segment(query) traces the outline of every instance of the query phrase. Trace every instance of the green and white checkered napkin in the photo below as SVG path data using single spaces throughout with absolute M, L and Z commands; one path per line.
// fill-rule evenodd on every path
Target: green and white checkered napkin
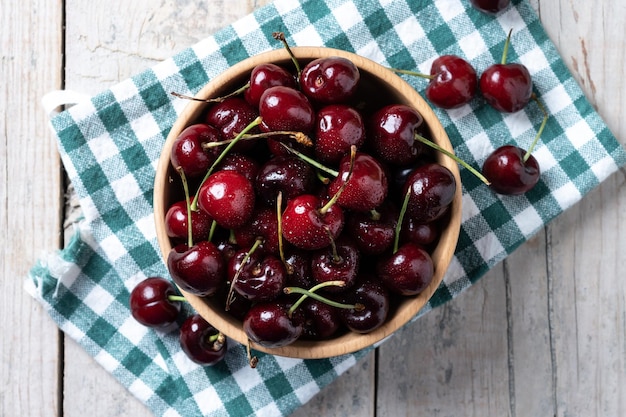
M 215 367 L 203 368 L 189 361 L 179 347 L 176 329 L 165 333 L 148 329 L 133 321 L 128 306 L 129 291 L 139 282 L 150 275 L 168 276 L 157 246 L 152 213 L 153 182 L 157 158 L 171 125 L 187 103 L 168 94 L 173 91 L 192 94 L 231 65 L 259 52 L 283 47 L 270 36 L 274 31 L 284 31 L 291 45 L 322 45 L 351 51 L 390 67 L 429 72 L 431 61 L 441 54 L 457 54 L 469 60 L 479 72 L 500 59 L 507 32 L 513 29 L 509 60 L 524 63 L 533 75 L 535 91 L 551 114 L 535 154 L 543 170 L 539 184 L 525 196 L 498 197 L 463 168 L 463 223 L 456 254 L 443 283 L 425 310 L 429 310 L 454 298 L 548 222 L 575 203 L 626 161 L 626 154 L 583 95 L 526 0 L 513 1 L 513 6 L 496 18 L 472 10 L 467 0 L 312 0 L 308 1 L 278 0 L 165 61 L 54 117 L 50 122 L 58 138 L 62 160 L 79 197 L 84 216 L 69 247 L 34 266 L 26 288 L 43 304 L 60 328 L 79 343 L 102 365 L 158 416 L 286 416 L 355 363 L 364 352 L 325 360 L 298 360 L 262 355 L 257 370 L 248 367 L 244 347 L 233 343 L 225 361 Z M 514 114 L 499 114 L 478 97 L 468 105 L 449 112 L 436 110 L 459 156 L 479 168 L 491 149 L 508 142 L 528 148 L 543 118 L 536 104 Z M 426 81 L 407 77 L 407 81 L 423 93 Z

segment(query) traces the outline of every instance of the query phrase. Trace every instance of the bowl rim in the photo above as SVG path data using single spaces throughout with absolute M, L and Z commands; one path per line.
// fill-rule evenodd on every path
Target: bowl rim
M 419 294 L 404 300 L 384 325 L 367 334 L 347 333 L 329 340 L 317 341 L 300 340 L 281 348 L 266 348 L 248 340 L 239 321 L 227 313 L 218 314 L 211 309 L 207 300 L 179 289 L 194 309 L 208 321 L 228 337 L 255 350 L 279 356 L 307 359 L 327 358 L 355 352 L 379 343 L 413 319 L 427 303 L 443 280 L 454 255 L 460 232 L 462 203 L 462 191 L 459 168 L 455 161 L 437 151 L 437 162 L 449 169 L 453 174 L 457 184 L 448 222 L 432 255 L 438 267 L 431 283 Z M 361 72 L 365 71 L 389 86 L 391 94 L 402 97 L 421 114 L 428 126 L 434 141 L 449 152 L 454 152 L 451 142 L 440 121 L 430 106 L 413 87 L 391 70 L 367 58 L 342 50 L 324 47 L 290 47 L 291 52 L 299 60 L 312 60 L 318 58 L 337 56 L 349 59 L 358 67 Z M 200 116 L 207 103 L 190 100 L 172 126 L 164 144 L 158 161 L 154 183 L 153 206 L 157 240 L 165 264 L 172 246 L 163 225 L 167 209 L 165 200 L 167 184 L 171 175 L 170 150 L 173 142 L 181 131 Z M 263 63 L 286 63 L 292 60 L 285 47 L 261 53 L 238 62 L 208 82 L 194 97 L 203 99 L 215 97 L 237 88 L 237 78 L 249 73 L 256 65 Z

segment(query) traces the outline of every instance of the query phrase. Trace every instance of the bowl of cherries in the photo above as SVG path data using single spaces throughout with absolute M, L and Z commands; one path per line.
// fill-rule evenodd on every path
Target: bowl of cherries
M 154 192 L 154 211 L 158 243 L 174 284 L 196 312 L 223 335 L 252 349 L 281 356 L 304 358 L 323 358 L 354 352 L 381 341 L 409 321 L 423 308 L 440 284 L 455 251 L 461 223 L 461 187 L 458 164 L 448 156 L 454 151 L 443 127 L 426 101 L 393 71 L 356 54 L 326 47 L 285 47 L 247 58 L 214 78 L 194 97 L 182 97 L 189 102 L 169 132 L 158 164 Z

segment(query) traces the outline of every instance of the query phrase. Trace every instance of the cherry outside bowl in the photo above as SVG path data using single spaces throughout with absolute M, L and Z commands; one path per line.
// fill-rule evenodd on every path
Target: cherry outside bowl
M 438 162 L 448 168 L 456 178 L 457 188 L 450 212 L 450 220 L 442 231 L 437 247 L 431 252 L 436 271 L 431 284 L 417 296 L 404 298 L 399 305 L 392 309 L 386 323 L 369 334 L 346 333 L 330 340 L 318 341 L 299 341 L 284 347 L 270 349 L 251 343 L 251 349 L 276 355 L 308 359 L 332 357 L 357 351 L 370 346 L 389 336 L 415 316 L 427 302 L 441 282 L 455 251 L 461 225 L 461 184 L 457 162 L 437 152 Z M 359 69 L 365 95 L 375 99 L 377 106 L 394 103 L 410 105 L 422 115 L 430 131 L 432 140 L 449 151 L 453 151 L 449 138 L 435 114 L 424 99 L 408 84 L 393 72 L 370 60 L 352 53 L 330 48 L 318 47 L 292 47 L 292 51 L 302 67 L 315 58 L 337 56 L 349 58 Z M 154 192 L 154 210 L 157 238 L 163 258 L 167 260 L 172 244 L 166 232 L 164 219 L 168 208 L 174 201 L 176 195 L 180 195 L 179 190 L 173 190 L 170 179 L 178 177 L 169 160 L 173 141 L 184 128 L 198 120 L 207 104 L 200 102 L 190 101 L 174 124 L 166 140 L 157 167 Z M 291 60 L 286 50 L 281 48 L 250 57 L 234 65 L 209 82 L 195 97 L 202 98 L 220 97 L 233 91 L 245 84 L 251 71 L 256 65 L 269 62 L 290 67 Z M 245 345 L 248 340 L 242 328 L 242 323 L 224 311 L 223 302 L 182 292 L 194 309 L 215 327 L 232 339 Z

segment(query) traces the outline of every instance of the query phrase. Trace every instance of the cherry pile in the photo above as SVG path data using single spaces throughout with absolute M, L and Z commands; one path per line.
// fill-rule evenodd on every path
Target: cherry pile
M 440 151 L 462 164 L 499 194 L 521 194 L 531 189 L 539 178 L 539 167 L 531 152 L 546 122 L 547 113 L 532 92 L 532 81 L 525 66 L 506 62 L 511 33 L 508 34 L 501 62 L 486 69 L 479 78 L 470 63 L 454 55 L 443 55 L 434 61 L 429 75 L 393 70 L 430 79 L 425 93 L 431 104 L 448 110 L 464 105 L 481 92 L 486 102 L 498 111 L 511 113 L 521 110 L 534 98 L 544 115 L 544 121 L 528 152 L 510 144 L 499 148 L 486 158 L 481 173 L 430 140 L 430 131 L 419 112 L 404 104 L 387 101 L 373 78 L 342 57 L 318 58 L 302 67 L 291 53 L 294 70 L 268 62 L 257 66 L 246 76 L 245 86 L 222 97 L 208 99 L 206 111 L 176 137 L 171 148 L 171 167 L 179 174 L 171 176 L 172 202 L 163 221 L 173 246 L 166 261 L 173 282 L 184 291 L 200 297 L 207 297 L 241 322 L 248 339 L 267 348 L 283 347 L 300 339 L 325 340 L 347 332 L 368 333 L 382 326 L 401 299 L 419 294 L 430 284 L 435 272 L 431 254 L 447 221 L 457 186 L 453 173 L 437 162 L 435 152 Z M 145 325 L 162 328 L 175 322 L 180 309 L 173 285 L 167 280 L 152 278 L 137 286 L 130 298 L 134 318 Z M 224 336 L 196 314 L 181 325 L 181 346 L 194 362 L 214 364 L 224 355 L 226 343 Z

